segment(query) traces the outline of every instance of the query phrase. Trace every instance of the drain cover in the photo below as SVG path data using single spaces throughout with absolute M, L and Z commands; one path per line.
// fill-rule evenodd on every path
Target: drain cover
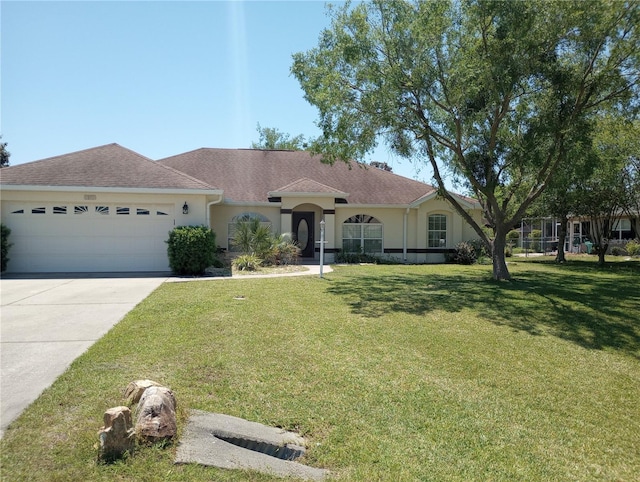
M 293 461 L 305 453 L 305 440 L 297 434 L 227 415 L 192 410 L 183 436 L 177 449 L 175 463 L 195 463 L 229 469 L 251 469 L 285 477 L 292 476 L 309 480 L 322 480 L 328 475 L 328 471 L 304 465 Z

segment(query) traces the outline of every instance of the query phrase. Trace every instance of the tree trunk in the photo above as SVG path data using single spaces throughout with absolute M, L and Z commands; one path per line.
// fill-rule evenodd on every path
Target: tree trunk
M 560 228 L 558 234 L 558 245 L 556 259 L 555 261 L 558 263 L 565 263 L 566 261 L 565 255 L 564 248 L 567 232 L 567 223 L 566 219 L 562 219 L 562 221 L 560 224 Z
M 605 265 L 605 254 L 608 248 L 608 243 L 602 243 L 604 244 L 598 246 L 598 266 L 600 267 L 604 267 Z
M 505 254 L 506 242 L 506 231 L 496 230 L 494 239 L 492 243 L 492 253 L 493 275 L 493 280 L 511 280 L 511 277 L 507 267 Z

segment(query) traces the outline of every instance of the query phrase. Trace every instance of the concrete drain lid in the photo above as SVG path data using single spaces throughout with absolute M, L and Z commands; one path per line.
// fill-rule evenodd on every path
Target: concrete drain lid
M 193 410 L 177 450 L 175 463 L 195 463 L 229 469 L 250 469 L 284 477 L 291 476 L 309 480 L 322 480 L 328 475 L 328 471 L 304 465 L 293 461 L 305 453 L 305 440 L 300 435 L 246 420 L 226 415 Z

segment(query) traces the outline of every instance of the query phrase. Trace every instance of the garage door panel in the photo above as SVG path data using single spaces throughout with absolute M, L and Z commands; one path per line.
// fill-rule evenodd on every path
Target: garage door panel
M 12 230 L 11 238 L 14 245 L 11 250 L 9 268 L 13 272 L 50 272 L 169 271 L 166 240 L 174 224 L 173 216 L 156 216 L 156 210 L 149 209 L 150 215 L 117 216 L 115 206 L 109 206 L 109 215 L 101 214 L 90 204 L 82 214 L 74 214 L 73 206 L 67 207 L 67 214 L 54 214 L 53 205 L 47 205 L 45 214 L 32 214 L 31 207 L 26 206 L 23 214 L 6 213 L 7 224 Z

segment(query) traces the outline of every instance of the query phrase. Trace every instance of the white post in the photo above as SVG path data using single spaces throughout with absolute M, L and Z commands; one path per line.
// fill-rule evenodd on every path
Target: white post
M 323 278 L 324 253 L 325 235 L 325 221 L 323 218 L 320 223 L 320 232 L 321 236 L 320 241 L 320 278 Z

